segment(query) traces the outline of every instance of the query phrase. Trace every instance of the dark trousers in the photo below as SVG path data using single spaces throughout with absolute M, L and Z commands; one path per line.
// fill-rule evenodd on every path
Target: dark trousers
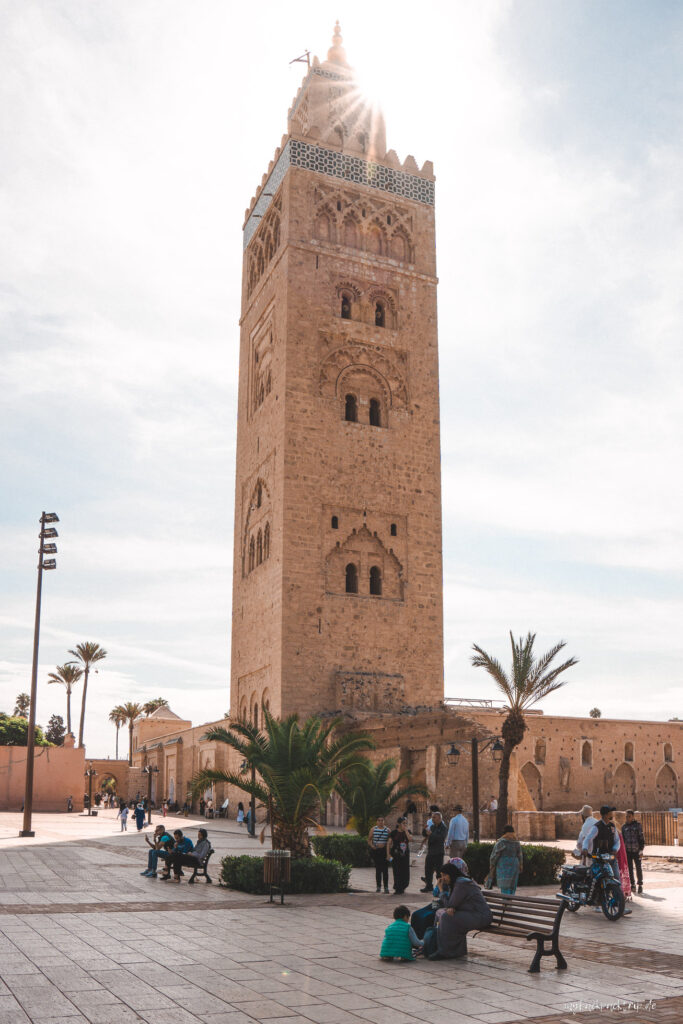
M 181 866 L 198 867 L 200 863 L 197 857 L 192 854 L 172 854 L 170 862 L 173 873 L 177 876 L 179 876 L 181 872 Z
M 375 866 L 376 880 L 376 885 L 378 889 L 383 884 L 385 890 L 388 889 L 388 863 L 386 853 L 386 847 L 372 850 L 371 853 Z
M 425 887 L 431 888 L 433 884 L 432 880 L 434 874 L 439 874 L 444 861 L 444 851 L 437 853 L 428 853 L 425 859 Z
M 642 865 L 641 853 L 626 850 L 629 876 L 632 888 L 636 884 L 634 880 L 634 863 L 635 865 L 638 885 L 642 886 L 643 882 Z

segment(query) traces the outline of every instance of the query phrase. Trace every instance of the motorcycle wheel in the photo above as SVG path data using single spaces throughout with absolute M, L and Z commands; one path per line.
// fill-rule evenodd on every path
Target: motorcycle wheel
M 604 883 L 601 901 L 601 905 L 603 913 L 610 922 L 618 921 L 623 915 L 625 907 L 625 899 L 623 891 L 620 885 L 615 880 Z

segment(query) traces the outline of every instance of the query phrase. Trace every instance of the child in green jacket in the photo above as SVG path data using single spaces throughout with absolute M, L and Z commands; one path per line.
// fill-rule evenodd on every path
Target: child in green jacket
M 410 924 L 410 909 L 403 904 L 395 908 L 393 912 L 393 921 L 386 929 L 380 953 L 381 960 L 390 960 L 397 958 L 401 960 L 411 962 L 415 959 L 416 951 L 422 950 L 423 944 L 418 938 Z

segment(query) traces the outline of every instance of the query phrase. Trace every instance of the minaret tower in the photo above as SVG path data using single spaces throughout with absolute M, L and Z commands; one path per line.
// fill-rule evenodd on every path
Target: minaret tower
M 433 706 L 443 700 L 443 639 L 439 406 L 433 167 L 427 162 L 420 170 L 411 155 L 402 164 L 393 150 L 386 151 L 384 119 L 358 91 L 337 24 L 326 62 L 314 58 L 289 112 L 288 129 L 245 216 L 236 477 L 231 692 L 231 714 L 260 719 L 264 705 L 277 715 L 337 711 L 396 712 L 404 706 Z

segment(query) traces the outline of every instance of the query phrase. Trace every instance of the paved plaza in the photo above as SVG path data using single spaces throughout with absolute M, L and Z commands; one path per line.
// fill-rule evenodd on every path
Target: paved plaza
M 129 1024 L 254 1024 L 362 1024 L 460 1024 L 512 1022 L 683 1022 L 683 875 L 680 862 L 648 861 L 644 896 L 634 899 L 632 915 L 613 925 L 591 909 L 564 915 L 561 944 L 570 968 L 559 973 L 545 960 L 540 976 L 527 973 L 533 950 L 523 941 L 479 935 L 470 940 L 467 961 L 384 963 L 377 958 L 381 937 L 398 898 L 374 894 L 374 875 L 369 868 L 353 871 L 351 894 L 287 897 L 285 906 L 217 886 L 219 858 L 226 853 L 262 852 L 262 847 L 233 822 L 169 818 L 195 838 L 197 825 L 207 824 L 216 853 L 210 865 L 215 884 L 175 885 L 141 877 L 147 848 L 138 832 L 119 833 L 113 811 L 91 819 L 76 815 L 35 815 L 36 839 L 19 840 L 20 815 L 0 814 L 0 847 L 3 865 L 0 904 L 0 1024 Z M 403 900 L 413 909 L 424 904 L 417 866 Z

